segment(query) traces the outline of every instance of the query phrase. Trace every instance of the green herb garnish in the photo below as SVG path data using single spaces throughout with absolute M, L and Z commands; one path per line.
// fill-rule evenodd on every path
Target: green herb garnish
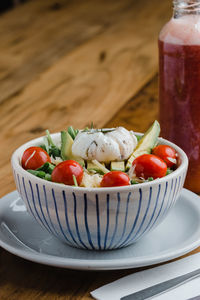
M 75 175 L 72 175 L 74 183 L 74 184 L 77 188 L 78 186 L 77 180 Z
M 46 135 L 43 140 L 44 142 L 44 146 L 47 153 L 49 154 L 49 147 L 50 149 L 48 139 Z
M 46 146 L 43 144 L 39 146 L 41 148 L 47 152 Z
M 169 168 L 168 167 L 166 174 L 167 175 L 168 175 L 170 174 L 174 171 L 172 170 Z
M 54 146 L 53 146 L 49 148 L 49 155 L 51 156 L 52 154 L 53 158 L 60 157 L 61 157 L 61 151 L 58 147 Z
M 33 175 L 34 175 L 43 179 L 45 179 L 45 177 L 46 173 L 44 171 L 30 170 L 32 169 L 28 170 L 27 171 Z
M 55 145 L 51 137 L 49 130 L 46 130 L 46 134 L 48 142 L 50 146 L 54 146 L 55 148 Z
M 131 185 L 137 184 L 139 183 L 135 180 L 131 180 Z
M 50 174 L 46 174 L 44 179 L 48 181 L 51 181 L 51 175 Z
M 55 167 L 54 165 L 48 162 L 46 162 L 46 163 L 41 166 L 41 167 L 36 170 L 39 171 L 44 171 L 46 173 L 51 174 L 53 170 Z
M 69 126 L 67 130 L 68 134 L 69 133 L 73 140 L 74 140 L 76 136 L 79 132 L 79 130 L 77 129 L 75 129 L 71 126 Z
M 115 130 L 115 128 L 112 128 L 108 129 L 110 128 L 106 129 L 107 128 L 103 129 L 92 129 L 85 128 L 85 129 L 81 131 L 83 132 L 87 132 L 89 134 L 98 133 L 99 132 L 106 133 L 111 132 Z
M 49 130 L 46 130 L 46 136 L 44 138 L 44 147 L 47 149 L 45 149 L 47 153 L 51 156 L 52 156 L 54 157 L 52 158 L 61 157 L 61 151 L 54 143 L 51 137 Z
M 155 179 L 152 177 L 148 177 L 147 181 L 150 182 L 148 181 L 153 181 Z
M 51 174 L 53 170 L 55 167 L 54 165 L 48 162 L 44 164 L 39 168 L 35 170 L 30 170 L 32 169 L 26 170 L 33 175 L 34 175 L 38 177 L 46 180 L 51 181 Z

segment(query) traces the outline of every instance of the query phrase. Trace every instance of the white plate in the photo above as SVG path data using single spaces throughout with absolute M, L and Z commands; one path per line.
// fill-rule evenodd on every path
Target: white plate
M 82 250 L 71 247 L 61 242 L 56 238 L 52 236 L 35 221 L 28 213 L 24 205 L 17 192 L 15 191 L 3 197 L 0 201 L 0 246 L 12 253 L 28 260 L 48 265 L 65 268 L 88 270 L 100 270 L 125 269 L 156 264 L 173 259 L 191 251 L 200 245 L 200 197 L 189 191 L 184 188 L 175 206 L 167 217 L 157 228 L 135 244 L 122 249 L 106 251 L 98 251 Z

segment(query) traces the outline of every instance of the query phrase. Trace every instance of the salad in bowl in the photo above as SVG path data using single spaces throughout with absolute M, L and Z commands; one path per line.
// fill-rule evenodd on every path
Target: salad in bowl
M 178 155 L 174 148 L 168 145 L 157 145 L 160 131 L 159 123 L 156 120 L 144 135 L 139 135 L 122 127 L 113 128 L 95 129 L 93 127 L 80 130 L 75 129 L 71 126 L 65 131 L 61 131 L 60 135 L 60 139 L 53 140 L 48 129 L 41 145 L 27 148 L 23 153 L 21 161 L 22 167 L 30 173 L 43 179 L 72 186 L 91 187 L 95 188 L 125 186 L 148 182 L 166 176 L 175 170 L 178 165 Z
M 16 149 L 12 156 L 12 167 L 17 190 L 31 216 L 44 228 L 59 239 L 71 246 L 89 250 L 108 250 L 125 247 L 137 241 L 158 225 L 165 218 L 176 202 L 184 183 L 188 164 L 188 160 L 184 151 L 174 144 L 159 137 L 160 127 L 156 120 L 145 134 L 137 134 L 122 127 L 103 129 L 86 128 L 82 130 L 76 130 L 70 127 L 65 131 L 53 134 L 47 133 L 45 137 L 41 137 L 30 141 Z

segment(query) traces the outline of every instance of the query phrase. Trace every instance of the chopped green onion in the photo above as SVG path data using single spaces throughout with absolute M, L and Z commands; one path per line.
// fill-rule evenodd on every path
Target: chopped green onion
M 170 174 L 174 171 L 172 170 L 169 168 L 168 167 L 166 174 L 167 175 L 168 175 Z
M 48 181 L 51 181 L 51 175 L 49 174 L 45 174 L 45 178 L 44 179 Z
M 37 169 L 37 171 L 44 171 L 46 173 L 51 174 L 53 170 L 55 167 L 54 165 L 48 162 L 46 162 L 46 163 L 42 165 L 42 166 Z
M 30 170 L 32 169 L 28 170 L 27 171 L 33 175 L 34 175 L 43 179 L 44 179 L 46 174 L 44 171 Z
M 53 158 L 60 157 L 61 157 L 61 150 L 57 147 L 55 146 L 51 146 L 49 149 L 49 155 L 51 156 L 52 154 Z
M 49 145 L 52 146 L 56 147 L 51 137 L 49 130 L 46 130 L 46 134 Z
M 131 180 L 131 184 L 134 185 L 134 184 L 138 184 L 139 183 L 135 180 Z
M 74 130 L 72 126 L 69 126 L 67 130 L 67 131 L 74 141 L 75 137 L 75 133 Z
M 77 129 L 75 129 L 75 137 L 79 132 L 79 130 Z
M 41 148 L 47 152 L 46 146 L 43 144 L 39 146 Z
M 61 157 L 61 151 L 54 143 L 51 137 L 49 130 L 46 130 L 46 135 L 43 140 L 44 142 L 44 146 L 42 148 L 51 156 L 52 154 L 53 158 L 60 157 Z
M 78 186 L 77 180 L 75 175 L 72 175 L 74 183 L 74 184 L 77 188 Z
M 89 128 L 87 127 L 86 127 L 81 131 L 84 132 L 89 132 Z
M 155 179 L 152 177 L 148 177 L 147 181 L 153 181 Z
M 67 130 L 68 134 L 69 133 L 73 140 L 74 140 L 79 131 L 78 129 L 75 129 L 71 126 L 69 126 Z
M 28 169 L 30 170 L 26 170 L 33 175 L 46 180 L 51 181 L 51 175 L 47 173 L 43 172 L 45 171 L 38 170 L 34 170 Z
M 49 155 L 49 143 L 47 138 L 46 135 L 43 139 L 45 148 L 46 148 L 46 151 Z

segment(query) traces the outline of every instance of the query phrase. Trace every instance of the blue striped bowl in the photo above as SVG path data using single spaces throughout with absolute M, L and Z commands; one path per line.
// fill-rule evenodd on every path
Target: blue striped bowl
M 49 182 L 32 175 L 23 169 L 20 164 L 22 154 L 25 149 L 31 146 L 41 144 L 43 138 L 39 138 L 27 143 L 22 146 L 15 151 L 12 157 L 12 164 L 15 182 L 18 192 L 25 203 L 28 211 L 44 228 L 61 240 L 72 246 L 85 249 L 98 250 L 114 249 L 128 246 L 141 238 L 151 230 L 155 228 L 166 216 L 175 203 L 183 186 L 186 174 L 188 163 L 187 155 L 177 146 L 163 139 L 159 139 L 160 144 L 168 144 L 175 148 L 179 155 L 179 167 L 172 174 L 157 180 L 151 182 L 124 187 L 102 188 L 87 188 L 75 187 Z M 52 135 L 55 140 L 60 138 L 59 134 Z

